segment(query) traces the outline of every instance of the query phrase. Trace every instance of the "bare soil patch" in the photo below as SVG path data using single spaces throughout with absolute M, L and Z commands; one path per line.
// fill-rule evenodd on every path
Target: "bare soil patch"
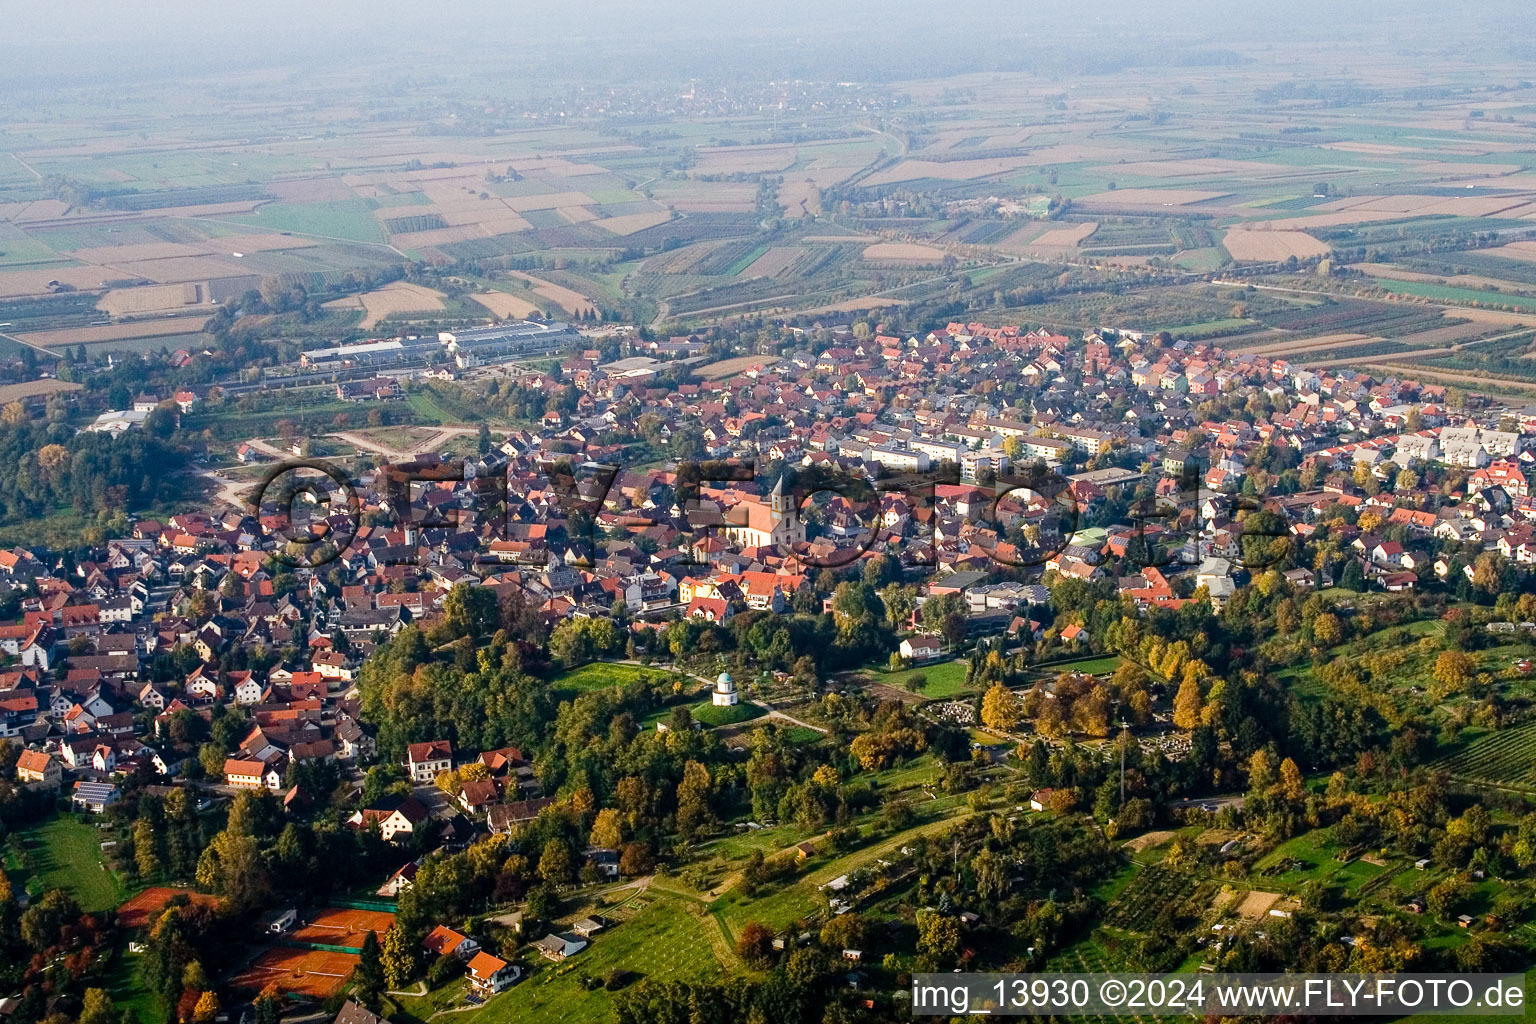
M 158 319 L 111 325 L 31 332 L 13 335 L 18 339 L 34 346 L 47 347 L 81 344 L 90 345 L 141 338 L 199 333 L 208 317 L 200 315 L 191 315 L 183 317 Z
M 1281 261 L 1293 255 L 1299 259 L 1323 255 L 1331 251 L 1329 246 L 1315 238 L 1300 231 L 1252 231 L 1233 228 L 1226 233 L 1223 244 L 1234 259 L 1248 261 Z
M 727 378 L 746 371 L 755 366 L 766 368 L 778 362 L 778 356 L 749 355 L 729 358 L 708 364 L 695 370 L 694 374 L 707 380 L 718 380 Z
M 493 315 L 503 319 L 523 319 L 537 311 L 537 307 L 526 299 L 503 292 L 492 292 L 476 293 L 469 298 L 488 309 Z
M 1266 916 L 1270 908 L 1281 899 L 1282 894 L 1278 893 L 1255 890 L 1248 893 L 1238 908 L 1238 914 L 1247 920 L 1259 920 Z
M 364 329 L 372 328 L 381 320 L 393 314 L 437 312 L 443 309 L 442 293 L 419 285 L 397 280 L 380 289 L 357 296 L 334 300 L 325 304 L 329 308 L 362 308 L 366 314 L 359 326 Z
M 913 243 L 883 243 L 872 245 L 863 250 L 862 257 L 867 260 L 881 260 L 927 262 L 941 261 L 945 255 L 943 250 L 930 246 Z

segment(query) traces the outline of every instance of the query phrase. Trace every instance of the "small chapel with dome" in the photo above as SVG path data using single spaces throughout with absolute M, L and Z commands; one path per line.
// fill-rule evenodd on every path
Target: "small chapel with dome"
M 739 695 L 735 684 L 729 672 L 722 671 L 717 678 L 712 695 L 713 706 L 721 707 L 736 706 L 739 702 Z

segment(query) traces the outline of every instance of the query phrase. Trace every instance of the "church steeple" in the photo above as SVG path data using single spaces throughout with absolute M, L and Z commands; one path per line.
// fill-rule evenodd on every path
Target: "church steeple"
M 785 516 L 788 511 L 787 499 L 783 491 L 784 480 L 782 474 L 777 480 L 770 494 L 770 507 L 772 512 L 779 516 Z

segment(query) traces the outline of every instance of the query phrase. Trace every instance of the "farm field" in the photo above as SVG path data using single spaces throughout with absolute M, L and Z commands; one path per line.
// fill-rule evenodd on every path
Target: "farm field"
M 206 316 L 193 315 L 171 319 L 165 318 L 106 326 L 93 326 L 56 330 L 21 333 L 14 336 L 19 340 L 38 347 L 49 348 L 82 344 L 90 346 L 128 340 L 197 334 L 201 332 Z
M 930 246 L 908 243 L 877 243 L 863 249 L 863 258 L 867 260 L 884 261 L 907 261 L 930 262 L 941 260 L 945 254 L 943 250 Z
M 1326 244 L 1303 232 L 1295 231 L 1269 230 L 1264 231 L 1231 229 L 1224 236 L 1222 244 L 1234 259 L 1241 261 L 1282 261 L 1293 256 L 1299 259 L 1323 255 L 1331 250 Z
M 1379 286 L 1390 292 L 1444 302 L 1451 305 L 1466 304 L 1478 304 L 1498 306 L 1512 306 L 1518 309 L 1536 311 L 1536 297 L 1504 292 L 1499 292 L 1443 285 L 1417 281 L 1379 280 Z
M 532 302 L 505 292 L 489 291 L 474 294 L 470 296 L 473 301 L 483 306 L 499 319 L 523 319 L 537 311 L 538 307 Z
M 407 282 L 393 282 L 380 289 L 326 303 L 328 309 L 362 309 L 366 313 L 358 326 L 364 330 L 372 329 L 382 320 L 392 315 L 414 313 L 431 313 L 443 310 L 443 294 L 434 290 Z

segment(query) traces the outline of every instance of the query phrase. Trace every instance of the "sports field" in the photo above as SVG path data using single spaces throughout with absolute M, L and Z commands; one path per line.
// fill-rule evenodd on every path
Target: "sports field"
M 371 930 L 379 939 L 394 924 L 395 914 L 386 912 L 354 909 L 326 908 L 309 913 L 302 926 L 290 933 L 288 938 L 295 941 L 360 949 Z
M 117 924 L 124 929 L 136 929 L 148 926 L 155 920 L 168 902 L 175 896 L 186 895 L 195 904 L 217 904 L 216 897 L 183 888 L 156 886 L 145 890 L 119 906 L 117 912 Z
M 283 947 L 277 947 L 261 953 L 248 965 L 230 978 L 230 985 L 235 988 L 258 992 L 270 986 L 282 992 L 305 995 L 324 1000 L 339 991 L 361 959 L 358 955 Z

